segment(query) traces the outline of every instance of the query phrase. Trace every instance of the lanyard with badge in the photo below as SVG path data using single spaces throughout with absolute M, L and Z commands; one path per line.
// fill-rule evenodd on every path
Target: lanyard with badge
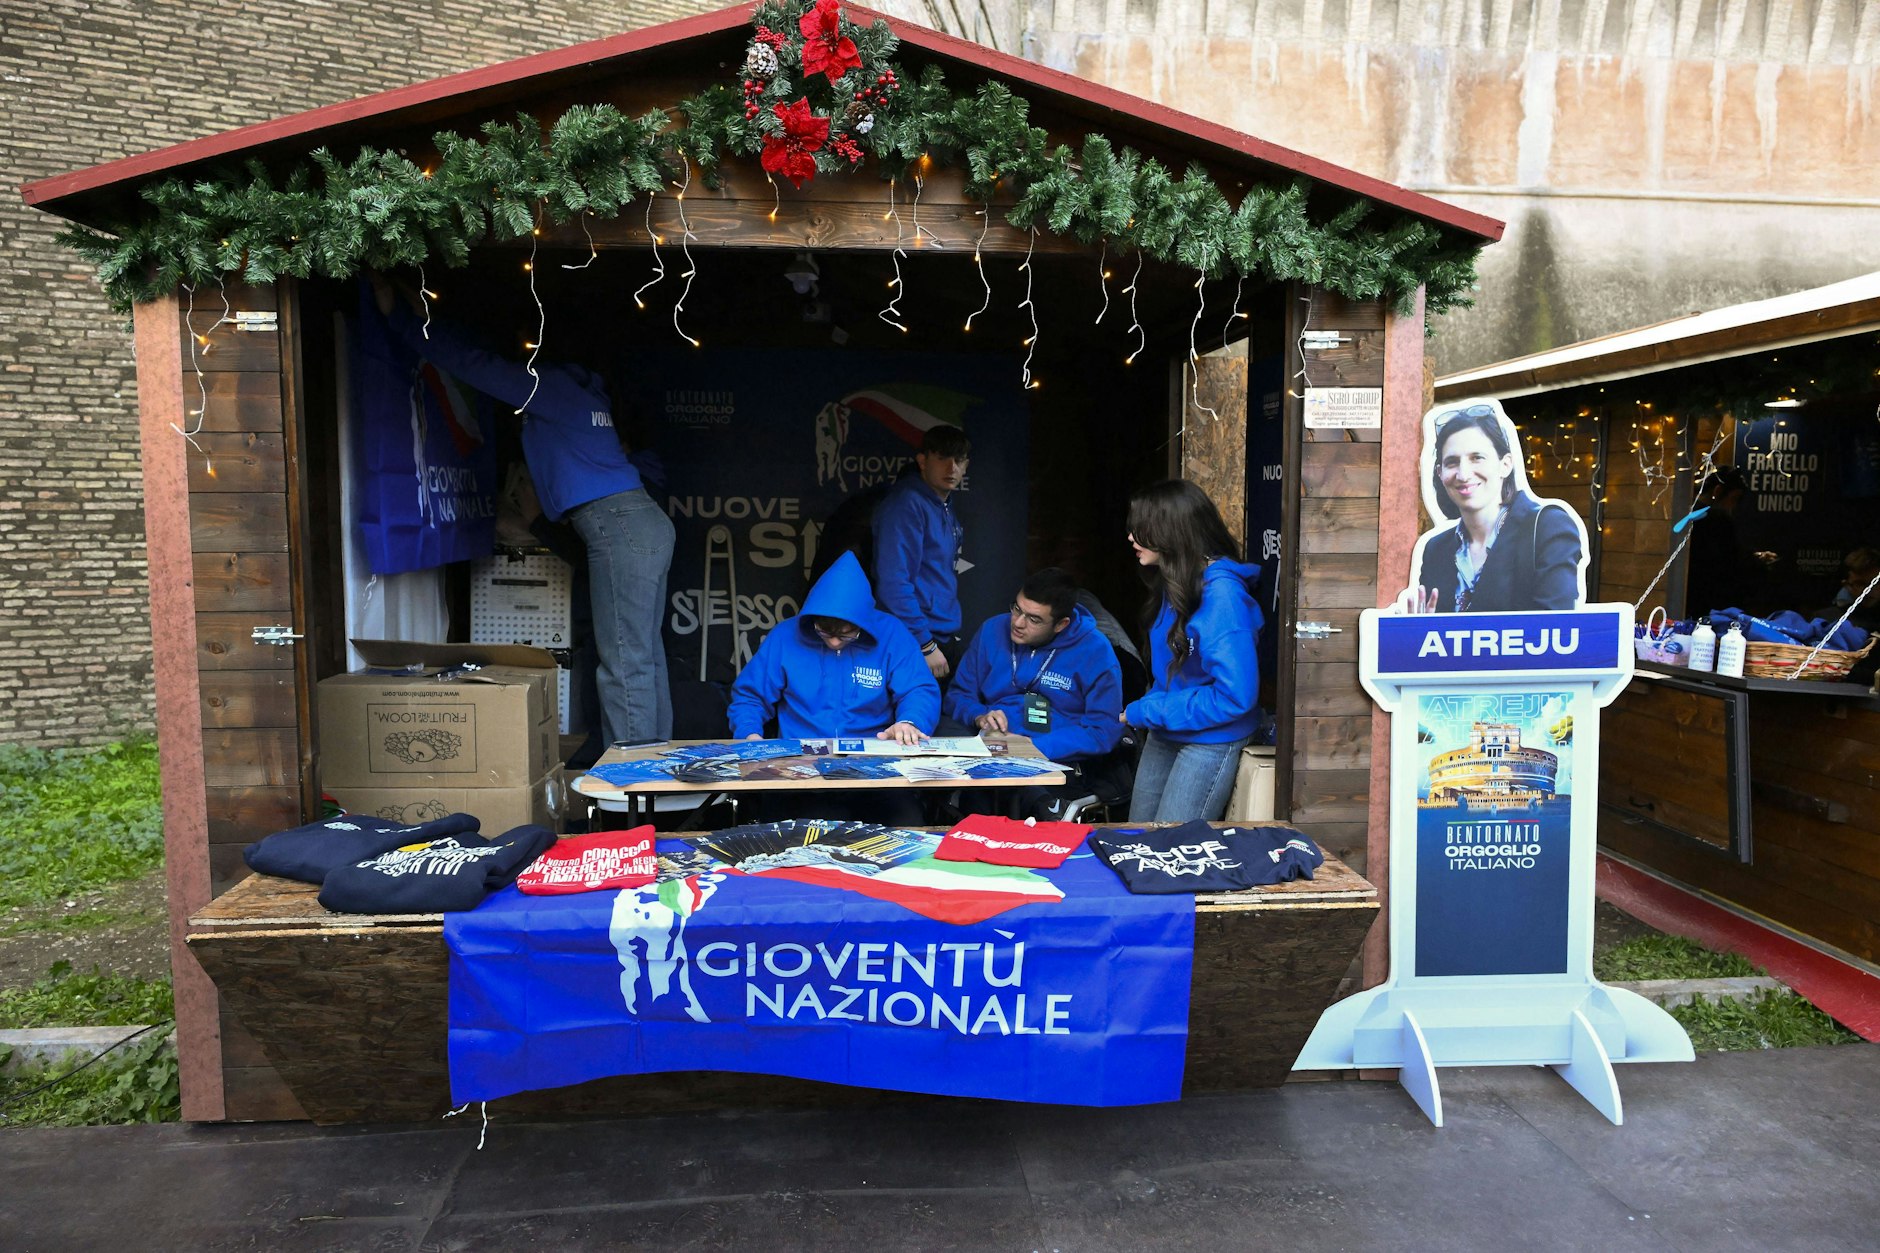
M 1023 695 L 1023 708 L 1022 719 L 1024 731 L 1029 734 L 1050 732 L 1051 726 L 1051 707 L 1046 697 L 1033 691 L 1053 660 L 1057 649 L 1053 648 L 1048 653 L 1030 682 L 1020 689 Z M 1015 644 L 1011 653 L 1011 671 L 1013 688 L 1018 689 L 1018 660 Z

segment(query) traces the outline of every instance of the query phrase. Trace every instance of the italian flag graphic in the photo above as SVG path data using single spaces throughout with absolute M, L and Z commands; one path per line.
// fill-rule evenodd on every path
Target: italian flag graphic
M 1029 870 L 976 863 L 941 862 L 929 855 L 872 874 L 835 867 L 791 867 L 760 871 L 756 875 L 853 891 L 872 898 L 896 903 L 933 920 L 954 924 L 974 924 L 1021 906 L 1063 900 L 1063 892 L 1047 879 Z
M 979 398 L 938 386 L 916 383 L 894 383 L 858 391 L 845 396 L 841 402 L 855 412 L 870 416 L 911 446 L 919 446 L 926 431 L 939 425 L 962 426 L 966 409 L 979 402 Z

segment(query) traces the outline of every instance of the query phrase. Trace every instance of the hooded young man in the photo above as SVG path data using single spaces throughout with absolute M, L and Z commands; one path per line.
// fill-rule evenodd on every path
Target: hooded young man
M 1076 585 L 1062 570 L 1048 567 L 1029 576 L 1006 615 L 990 619 L 977 631 L 961 658 L 943 707 L 948 716 L 983 733 L 1025 734 L 1044 756 L 1071 765 L 1104 756 L 1115 749 L 1125 732 L 1119 716 L 1123 706 L 1120 669 L 1115 652 L 1089 612 L 1076 603 Z M 1060 788 L 1026 788 L 1013 799 L 1027 816 L 1060 817 L 1064 794 L 1081 795 L 1089 790 L 1087 782 L 1075 781 Z
M 810 738 L 870 734 L 911 744 L 935 730 L 939 712 L 939 691 L 914 639 L 896 619 L 877 610 L 867 577 L 853 553 L 844 553 L 812 587 L 798 615 L 771 631 L 734 684 L 728 711 L 734 737 L 761 738 L 772 718 L 785 738 Z

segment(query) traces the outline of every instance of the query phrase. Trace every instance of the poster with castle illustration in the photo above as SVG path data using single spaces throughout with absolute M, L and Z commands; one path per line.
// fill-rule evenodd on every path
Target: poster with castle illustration
M 1567 970 L 1568 873 L 1573 797 L 1571 692 L 1554 690 L 1425 694 L 1416 696 L 1417 740 L 1417 975 L 1544 974 Z

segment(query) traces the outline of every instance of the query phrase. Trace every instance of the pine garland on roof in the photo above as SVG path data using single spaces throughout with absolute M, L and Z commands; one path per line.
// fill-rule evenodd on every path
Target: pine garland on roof
M 368 148 L 344 162 L 323 147 L 281 173 L 253 161 L 188 182 L 170 178 L 141 188 L 145 211 L 104 234 L 72 225 L 58 239 L 90 260 L 116 308 L 231 275 L 261 285 L 283 277 L 345 279 L 360 271 L 432 263 L 461 267 L 480 242 L 518 238 L 545 220 L 561 224 L 587 214 L 611 219 L 637 198 L 666 186 L 688 159 L 716 187 L 726 157 L 758 157 L 765 168 L 800 182 L 855 170 L 870 155 L 888 177 L 903 177 L 920 157 L 964 170 L 967 196 L 988 202 L 1001 187 L 1016 192 L 1006 221 L 1221 277 L 1303 282 L 1358 300 L 1386 297 L 1404 311 L 1421 285 L 1430 314 L 1470 304 L 1480 240 L 1358 199 L 1329 213 L 1312 204 L 1310 180 L 1251 187 L 1234 203 L 1199 164 L 1178 176 L 1160 162 L 1092 133 L 1075 153 L 1030 123 L 1028 103 L 995 81 L 967 95 L 953 92 L 936 66 L 908 84 L 889 60 L 897 42 L 885 22 L 857 28 L 831 0 L 772 0 L 754 13 L 755 36 L 737 87 L 717 84 L 676 106 L 630 119 L 609 105 L 576 105 L 545 129 L 530 116 L 483 125 L 480 136 L 437 133 L 438 163 L 429 170 L 396 153 Z M 802 73 L 806 57 L 821 70 Z

